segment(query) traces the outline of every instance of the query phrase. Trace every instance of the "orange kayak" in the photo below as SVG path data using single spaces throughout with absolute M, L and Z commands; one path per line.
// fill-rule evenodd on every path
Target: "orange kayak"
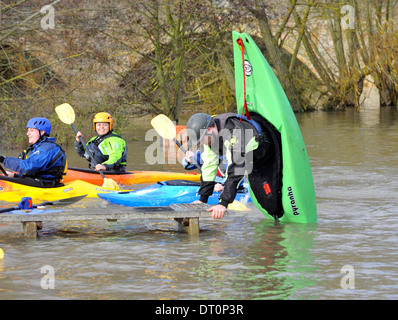
M 154 183 L 159 181 L 176 180 L 181 180 L 200 181 L 200 177 L 201 175 L 193 171 L 188 171 L 183 173 L 156 171 L 132 171 L 120 172 L 104 171 L 105 177 L 112 179 L 118 184 L 123 185 Z M 94 170 L 81 168 L 69 167 L 66 175 L 63 181 L 64 183 L 76 180 L 81 180 L 96 185 L 103 186 L 104 181 L 101 175 Z

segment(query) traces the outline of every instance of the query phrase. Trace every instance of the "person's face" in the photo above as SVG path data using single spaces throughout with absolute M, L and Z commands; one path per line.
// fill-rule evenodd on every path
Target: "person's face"
M 39 140 L 40 136 L 40 131 L 34 128 L 28 128 L 27 132 L 26 136 L 27 135 L 29 140 L 29 144 L 34 144 Z M 44 134 L 44 132 L 42 129 L 41 133 Z
M 218 132 L 217 128 L 214 126 L 215 127 L 211 127 L 207 128 L 206 134 L 204 135 L 202 139 L 199 143 L 199 145 L 201 145 L 205 144 L 211 146 L 212 142 L 214 142 L 216 138 L 216 136 Z
M 110 124 L 105 122 L 97 122 L 96 125 L 96 131 L 98 135 L 104 135 L 108 133 L 110 128 Z

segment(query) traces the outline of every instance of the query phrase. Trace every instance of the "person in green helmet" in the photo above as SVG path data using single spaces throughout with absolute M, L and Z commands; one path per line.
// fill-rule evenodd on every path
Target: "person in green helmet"
M 79 138 L 83 135 L 80 131 L 76 134 L 75 149 L 78 155 L 86 158 L 89 162 L 89 167 L 94 169 L 97 171 L 101 170 L 121 172 L 125 172 L 127 157 L 127 146 L 125 140 L 114 132 L 113 131 L 113 118 L 108 112 L 98 112 L 93 119 L 93 128 L 97 135 L 89 140 L 86 147 L 89 148 L 94 158 L 92 160 Z

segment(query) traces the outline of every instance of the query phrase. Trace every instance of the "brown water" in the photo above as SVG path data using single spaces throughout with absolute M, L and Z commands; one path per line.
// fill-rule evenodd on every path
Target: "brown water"
M 301 115 L 298 119 L 306 143 L 312 166 L 317 195 L 318 223 L 306 225 L 283 224 L 276 226 L 255 209 L 246 214 L 232 214 L 221 220 L 202 219 L 200 236 L 191 236 L 179 231 L 174 220 L 162 220 L 79 223 L 46 223 L 40 237 L 34 240 L 22 238 L 20 224 L 2 223 L 0 227 L 0 247 L 5 251 L 5 258 L 0 261 L 0 299 L 394 299 L 398 298 L 397 220 L 398 208 L 397 186 L 398 166 L 398 113 L 396 108 L 369 108 L 359 113 L 352 111 L 327 113 L 319 112 Z M 130 169 L 181 171 L 180 164 L 147 165 L 143 151 L 153 142 L 144 140 L 149 124 L 141 119 L 136 123 L 133 135 L 141 140 L 129 144 Z M 103 200 L 96 200 L 85 208 L 79 205 L 76 210 L 93 210 L 93 206 L 105 206 Z M 83 160 L 74 157 L 72 148 L 69 152 L 72 165 L 86 166 Z

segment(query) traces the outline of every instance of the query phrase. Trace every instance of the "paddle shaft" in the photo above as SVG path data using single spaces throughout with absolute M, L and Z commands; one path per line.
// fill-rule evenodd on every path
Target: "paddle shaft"
M 49 205 L 56 205 L 64 206 L 69 205 L 81 200 L 87 196 L 88 195 L 83 195 L 81 196 L 77 196 L 59 200 L 50 201 L 46 201 L 41 203 L 37 205 L 32 206 L 31 210 L 32 209 L 42 206 Z M 21 208 L 17 207 L 10 207 L 12 208 L 8 208 L 2 209 L 1 208 L 0 213 L 4 213 L 9 212 L 14 210 L 18 210 Z
M 185 154 L 187 153 L 186 149 L 181 145 L 175 137 L 174 136 L 173 140 L 177 145 L 184 153 Z M 193 156 L 192 161 L 193 163 L 197 168 L 201 173 L 200 165 L 197 162 Z
M 94 165 L 97 165 L 96 160 L 95 162 L 94 156 L 89 148 L 86 148 L 86 144 L 85 141 L 81 135 L 79 138 L 82 144 L 84 149 L 88 152 L 92 162 L 93 162 Z M 76 134 L 78 133 L 78 131 L 74 124 L 75 123 L 71 123 L 71 125 Z M 106 178 L 104 174 L 100 169 L 99 172 L 101 175 L 104 180 Z

